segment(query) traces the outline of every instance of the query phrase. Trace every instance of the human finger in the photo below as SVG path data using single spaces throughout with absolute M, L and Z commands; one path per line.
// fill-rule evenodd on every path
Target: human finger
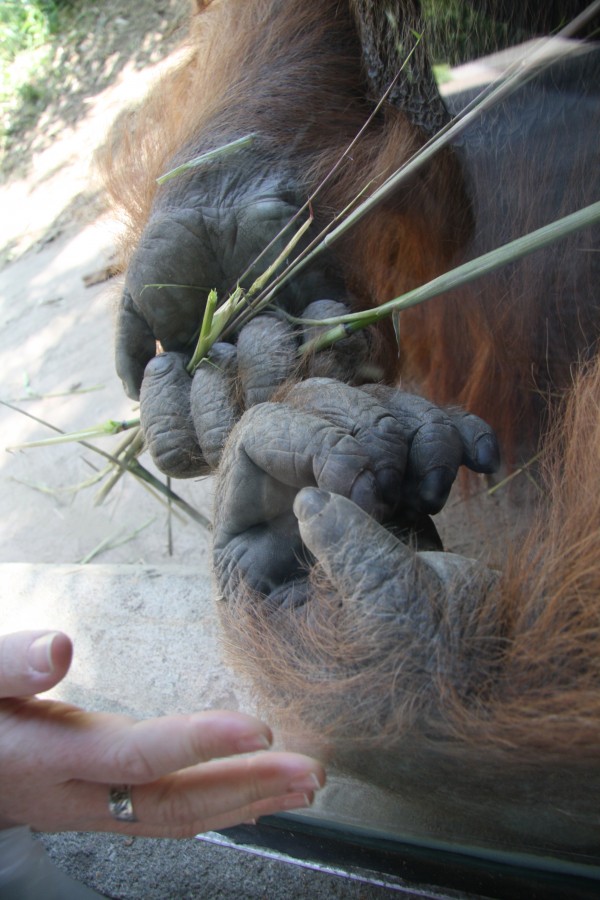
M 264 752 L 204 763 L 181 770 L 144 784 L 110 783 L 87 780 L 69 779 L 32 787 L 28 781 L 10 796 L 3 796 L 3 811 L 13 822 L 27 822 L 39 830 L 112 831 L 145 836 L 184 837 L 206 830 L 219 822 L 232 824 L 272 812 L 307 806 L 312 802 L 315 792 L 325 783 L 325 772 L 320 762 L 300 754 L 280 752 Z M 133 820 L 118 819 L 109 805 L 111 790 L 116 787 L 127 792 L 132 808 Z
M 264 813 L 265 806 L 274 800 L 277 809 L 286 809 L 310 805 L 315 794 L 325 783 L 325 772 L 321 764 L 315 760 L 300 754 L 277 752 L 268 752 L 234 759 L 218 760 L 167 776 L 154 783 L 134 787 L 131 795 L 136 816 L 144 826 L 180 827 L 193 823 L 195 828 L 205 830 L 213 818 L 233 814 L 237 818 L 241 814 L 245 818 Z
M 207 831 L 216 831 L 242 824 L 256 824 L 261 817 L 307 808 L 311 806 L 315 796 L 310 793 L 293 793 L 257 801 L 237 809 L 202 820 L 201 827 L 195 828 L 193 833 L 197 834 Z
M 292 793 L 264 799 L 230 810 L 180 823 L 175 822 L 167 825 L 160 823 L 118 823 L 113 820 L 107 820 L 102 824 L 96 824 L 94 830 L 113 831 L 145 837 L 180 839 L 189 838 L 208 831 L 217 831 L 243 824 L 254 824 L 262 817 L 311 807 L 315 794 L 305 793 Z
M 113 783 L 139 784 L 157 779 L 169 773 L 213 759 L 268 749 L 272 743 L 272 734 L 267 725 L 254 717 L 243 713 L 218 710 L 212 710 L 188 715 L 167 716 L 135 722 L 124 716 L 82 713 L 79 717 L 73 713 L 65 720 L 63 734 L 56 736 L 56 743 L 62 744 L 58 773 L 65 777 Z M 52 747 L 52 736 L 48 734 L 47 746 Z
M 63 632 L 43 630 L 32 630 L 19 632 L 0 636 L 0 697 L 15 697 L 30 696 L 50 689 L 62 680 L 67 672 L 71 663 L 73 650 L 71 640 Z

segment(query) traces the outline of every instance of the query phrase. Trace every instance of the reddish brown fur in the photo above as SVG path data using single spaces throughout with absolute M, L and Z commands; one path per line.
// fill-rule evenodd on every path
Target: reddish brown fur
M 115 131 L 103 159 L 110 191 L 128 222 L 123 255 L 124 266 L 137 243 L 157 193 L 156 177 L 176 163 L 243 133 L 260 132 L 275 159 L 289 159 L 292 166 L 300 165 L 308 196 L 323 179 L 364 124 L 369 113 L 354 24 L 346 4 L 328 0 L 318 3 L 231 0 L 201 4 L 193 22 L 185 56 L 134 116 Z M 565 343 L 559 333 L 545 345 L 546 292 L 539 290 L 537 270 L 522 266 L 509 278 L 494 275 L 470 288 L 402 313 L 401 374 L 441 403 L 457 402 L 490 420 L 510 457 L 524 432 L 534 440 L 549 391 L 566 386 L 572 361 L 587 339 L 573 332 Z M 359 225 L 335 250 L 358 309 L 382 303 L 430 279 L 462 260 L 473 228 L 470 204 L 459 162 L 449 149 L 402 191 Z M 426 136 L 389 104 L 378 116 L 314 205 L 319 223 L 345 207 L 369 181 L 372 189 L 419 148 Z M 520 233 L 545 223 L 543 206 L 531 214 L 532 184 L 538 167 L 547 167 L 547 158 L 534 162 L 527 171 L 515 172 L 510 158 L 500 156 L 496 167 L 479 174 L 473 190 L 484 193 L 522 177 L 522 205 L 514 226 Z M 388 381 L 397 377 L 397 352 L 390 322 L 380 327 L 385 349 L 379 360 Z M 566 205 L 572 209 L 587 179 L 583 162 L 565 188 Z M 568 257 L 591 250 L 590 238 L 576 237 L 549 252 Z M 582 327 L 592 345 L 597 335 L 592 335 L 585 313 Z M 560 288 L 548 286 L 558 297 Z
M 109 191 L 127 223 L 123 252 L 124 268 L 139 239 L 157 192 L 156 178 L 174 164 L 240 135 L 258 131 L 275 159 L 289 158 L 305 177 L 307 197 L 321 183 L 365 123 L 373 105 L 367 102 L 357 36 L 348 8 L 337 0 L 324 0 L 318 3 L 231 0 L 200 4 L 203 11 L 194 18 L 185 56 L 134 115 L 116 128 L 100 159 Z M 402 253 L 402 266 L 389 269 L 396 272 L 393 283 L 379 284 L 377 276 L 366 263 L 346 274 L 361 308 L 386 300 L 444 270 L 465 241 L 471 226 L 467 195 L 460 168 L 452 153 L 445 153 L 440 161 L 366 222 L 356 237 L 338 247 L 342 263 L 375 241 L 379 247 L 383 228 L 389 254 Z M 396 108 L 388 107 L 376 119 L 314 204 L 318 218 L 324 222 L 348 205 L 369 182 L 371 191 L 422 146 L 426 136 Z M 389 378 L 395 365 L 387 364 Z
M 352 602 L 341 606 L 328 584 L 318 586 L 319 600 L 301 611 L 265 612 L 262 604 L 245 596 L 222 612 L 236 665 L 252 677 L 268 707 L 278 709 L 287 730 L 297 722 L 344 755 L 354 750 L 401 748 L 415 740 L 470 747 L 510 758 L 518 747 L 520 762 L 559 759 L 566 746 L 576 761 L 597 759 L 600 742 L 600 492 L 597 488 L 600 465 L 600 364 L 600 360 L 578 374 L 544 453 L 547 499 L 538 512 L 524 546 L 513 550 L 499 584 L 487 593 L 466 627 L 468 643 L 457 650 L 465 656 L 465 675 L 458 686 L 448 681 L 449 664 L 439 659 L 439 676 L 431 676 L 410 665 L 415 645 L 403 647 L 388 619 L 380 623 L 375 609 Z

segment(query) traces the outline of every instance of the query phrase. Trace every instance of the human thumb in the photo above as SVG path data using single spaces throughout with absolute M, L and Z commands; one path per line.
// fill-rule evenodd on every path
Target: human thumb
M 0 697 L 9 697 L 28 696 L 48 690 L 63 679 L 71 664 L 73 649 L 70 638 L 62 632 L 43 630 L 18 632 L 0 636 Z

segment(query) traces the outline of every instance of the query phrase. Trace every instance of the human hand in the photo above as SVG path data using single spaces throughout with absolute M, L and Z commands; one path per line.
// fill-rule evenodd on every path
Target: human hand
M 0 828 L 26 823 L 39 830 L 108 831 L 150 837 L 187 837 L 206 830 L 220 829 L 265 815 L 309 805 L 325 777 L 320 763 L 298 754 L 265 752 L 273 740 L 268 726 L 243 713 L 213 711 L 138 721 L 122 715 L 90 713 L 64 703 L 42 700 L 26 695 L 50 688 L 65 676 L 73 650 L 68 636 L 54 632 L 22 632 L 0 637 L 0 743 Z M 129 785 L 136 822 L 119 821 L 110 815 L 108 802 L 111 785 Z

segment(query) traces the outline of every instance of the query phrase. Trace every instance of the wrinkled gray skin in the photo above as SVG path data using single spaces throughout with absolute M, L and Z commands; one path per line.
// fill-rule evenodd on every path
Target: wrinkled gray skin
M 226 439 L 234 424 L 246 409 L 270 400 L 297 365 L 297 350 L 300 345 L 313 337 L 319 326 L 309 325 L 299 330 L 274 314 L 254 317 L 241 331 L 235 345 L 220 341 L 211 348 L 208 361 L 202 362 L 192 379 L 186 369 L 188 354 L 167 352 L 154 358 L 147 365 L 141 390 L 141 420 L 147 444 L 156 464 L 164 473 L 179 478 L 196 477 L 216 469 Z M 308 363 L 308 375 L 326 374 L 344 381 L 352 380 L 368 360 L 367 339 L 363 333 L 357 333 L 339 343 L 329 351 L 318 354 Z M 311 321 L 342 314 L 348 310 L 340 301 L 322 300 L 308 304 L 302 317 Z
M 270 126 L 246 149 L 167 181 L 158 190 L 151 214 L 129 268 L 116 323 L 116 367 L 128 395 L 137 400 L 146 364 L 155 356 L 157 340 L 164 350 L 190 354 L 199 328 L 208 292 L 215 288 L 222 299 L 308 199 L 316 185 L 303 183 L 308 159 L 294 149 L 292 134 L 300 126 L 291 116 L 288 155 L 279 143 L 274 151 Z M 415 0 L 380 7 L 362 0 L 353 0 L 348 5 L 361 41 L 366 91 L 378 101 L 402 66 L 415 67 L 410 76 L 398 83 L 388 101 L 406 110 L 413 122 L 431 134 L 447 119 L 424 48 L 417 44 L 409 62 L 401 48 L 421 31 L 420 4 Z M 298 275 L 277 295 L 277 306 L 300 315 L 311 302 L 325 299 L 348 302 L 343 280 L 323 253 L 314 268 Z M 177 154 L 172 167 L 241 136 L 227 126 L 223 132 L 216 122 L 213 134 L 209 129 Z M 248 287 L 280 253 L 294 232 L 290 231 L 282 238 L 277 239 L 251 274 L 242 279 L 242 286 Z M 362 361 L 353 348 L 341 370 L 332 371 L 336 378 L 355 374 Z M 390 11 L 401 29 L 390 44 Z M 315 222 L 307 240 L 319 232 Z M 254 89 L 260 94 L 262 85 L 259 77 Z M 342 106 L 353 98 L 340 96 Z M 339 53 L 335 39 L 331 47 Z
M 211 289 L 216 289 L 221 299 L 236 285 L 237 281 L 302 206 L 306 196 L 286 169 L 278 173 L 254 146 L 250 154 L 242 150 L 227 161 L 206 166 L 168 181 L 158 192 L 151 215 L 128 269 L 116 323 L 116 368 L 128 395 L 137 400 L 145 367 L 155 354 L 157 340 L 166 351 L 179 351 L 190 355 L 198 335 L 207 295 Z M 340 300 L 344 295 L 342 282 L 332 269 L 327 259 L 323 259 L 317 268 L 300 275 L 278 295 L 278 305 L 294 313 L 301 313 L 311 301 L 322 298 Z M 281 252 L 294 234 L 292 229 L 267 251 L 256 268 L 241 283 L 247 288 Z
M 148 446 L 160 470 L 175 477 L 195 477 L 217 466 L 224 446 L 228 447 L 220 470 L 215 525 L 215 562 L 222 592 L 227 597 L 241 580 L 270 596 L 274 603 L 297 603 L 305 591 L 305 570 L 297 562 L 305 551 L 292 506 L 297 493 L 306 486 L 332 492 L 332 503 L 355 501 L 349 524 L 362 508 L 369 516 L 358 518 L 349 540 L 364 563 L 363 547 L 367 546 L 371 561 L 381 558 L 378 544 L 364 544 L 361 533 L 381 521 L 395 529 L 424 531 L 429 542 L 433 539 L 426 517 L 443 506 L 459 466 L 464 463 L 478 471 L 494 471 L 498 455 L 494 437 L 482 421 L 462 414 L 448 415 L 423 400 L 379 387 L 352 388 L 338 382 L 364 383 L 369 356 L 366 336 L 359 333 L 326 353 L 317 355 L 303 375 L 328 375 L 340 381 L 308 381 L 294 387 L 283 404 L 272 402 L 276 391 L 295 369 L 297 346 L 314 334 L 314 325 L 294 330 L 275 310 L 242 328 L 234 343 L 218 343 L 192 379 L 186 369 L 210 289 L 223 296 L 302 205 L 307 195 L 299 173 L 283 159 L 271 159 L 259 142 L 249 150 L 167 182 L 158 192 L 151 215 L 129 268 L 117 324 L 117 368 L 129 396 L 140 396 L 142 424 Z M 278 306 L 308 320 L 343 314 L 348 299 L 342 279 L 324 255 L 314 270 L 301 272 L 277 297 Z M 386 16 L 371 17 L 371 6 L 356 1 L 352 6 L 368 63 L 382 57 L 372 77 L 385 80 L 384 44 L 365 45 L 364 32 L 388 33 Z M 282 250 L 289 237 L 278 239 L 243 283 L 246 288 Z M 181 159 L 194 157 L 196 147 L 182 150 Z M 155 358 L 157 340 L 167 352 Z M 298 510 L 312 496 L 300 494 Z M 376 96 L 381 96 L 380 84 L 373 84 Z M 390 530 L 382 533 L 396 541 Z
M 174 182 L 159 198 L 128 272 L 117 335 L 117 367 L 130 394 L 135 396 L 142 371 L 141 420 L 147 444 L 159 469 L 174 477 L 195 477 L 215 469 L 227 444 L 218 480 L 214 553 L 222 595 L 231 595 L 242 581 L 281 604 L 302 602 L 307 591 L 305 565 L 314 559 L 305 549 L 292 505 L 300 488 L 318 487 L 355 502 L 375 520 L 362 516 L 349 534 L 354 548 L 369 546 L 370 557 L 380 559 L 380 547 L 362 542 L 362 531 L 383 522 L 397 532 L 419 532 L 423 547 L 440 546 L 428 516 L 442 508 L 461 463 L 483 473 L 495 470 L 499 456 L 494 436 L 482 420 L 460 413 L 448 414 L 420 398 L 378 385 L 351 387 L 343 381 L 365 381 L 360 371 L 369 363 L 368 339 L 361 331 L 313 358 L 304 374 L 317 376 L 293 386 L 283 403 L 271 401 L 297 365 L 297 348 L 320 328 L 309 322 L 344 313 L 342 285 L 326 261 L 294 282 L 278 302 L 307 321 L 306 327 L 293 326 L 275 311 L 256 317 L 242 329 L 234 343 L 218 342 L 192 378 L 186 370 L 192 333 L 199 327 L 204 293 L 176 288 L 150 288 L 145 285 L 180 281 L 224 291 L 296 211 L 290 189 L 237 160 L 233 168 L 228 164 Z M 168 352 L 154 356 L 156 338 Z M 398 541 L 390 531 L 383 529 L 386 540 Z M 282 244 L 268 253 L 274 259 Z
M 479 417 L 458 411 L 448 414 L 423 399 L 382 385 L 366 385 L 359 389 L 328 379 L 312 379 L 293 386 L 283 402 L 259 404 L 246 412 L 234 430 L 224 452 L 217 482 L 214 529 L 214 565 L 222 597 L 234 599 L 241 585 L 263 594 L 273 607 L 303 605 L 310 596 L 308 568 L 316 559 L 342 594 L 350 583 L 354 599 L 375 603 L 380 598 L 395 606 L 403 600 L 416 600 L 415 591 L 438 596 L 444 585 L 456 593 L 462 584 L 489 586 L 493 576 L 476 562 L 442 552 L 416 552 L 395 535 L 411 528 L 426 528 L 427 515 L 442 508 L 461 463 L 478 472 L 492 472 L 498 465 L 498 450 L 494 433 Z M 399 597 L 397 586 L 403 584 L 408 596 Z M 425 534 L 425 546 L 430 546 L 430 535 Z

